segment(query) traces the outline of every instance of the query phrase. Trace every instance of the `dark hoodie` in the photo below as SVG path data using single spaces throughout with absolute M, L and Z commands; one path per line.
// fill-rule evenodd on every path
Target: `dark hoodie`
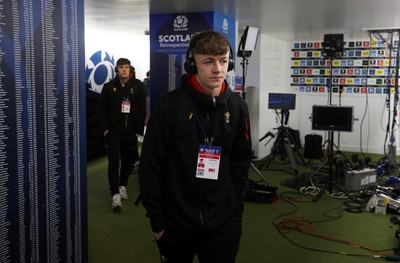
M 130 78 L 123 88 L 117 75 L 113 80 L 104 85 L 101 94 L 99 105 L 100 114 L 104 130 L 108 130 L 117 135 L 126 135 L 135 134 L 143 135 L 144 125 L 144 120 L 146 113 L 144 85 L 140 80 L 134 78 Z M 121 113 L 122 106 L 122 102 L 125 98 L 130 101 L 130 113 Z
M 247 104 L 227 87 L 220 96 L 213 98 L 196 90 L 191 84 L 190 79 L 191 75 L 187 74 L 182 78 L 181 87 L 161 97 L 155 106 L 150 118 L 142 148 L 139 170 L 139 176 L 141 199 L 149 217 L 153 232 L 160 232 L 169 226 L 182 229 L 207 231 L 216 229 L 229 219 L 241 221 L 243 209 L 244 193 L 248 179 L 248 171 L 252 157 L 249 120 Z M 222 151 L 220 162 L 218 180 L 202 179 L 196 178 L 197 159 L 200 145 L 205 144 L 203 134 L 193 114 L 191 103 L 195 109 L 208 137 L 212 135 L 216 124 L 217 114 L 223 107 L 222 116 L 218 123 L 218 127 L 213 145 L 221 147 Z

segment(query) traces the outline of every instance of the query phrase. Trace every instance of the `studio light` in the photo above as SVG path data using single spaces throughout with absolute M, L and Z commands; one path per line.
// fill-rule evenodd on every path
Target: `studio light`
M 238 47 L 238 51 L 237 55 L 238 57 L 242 57 L 242 63 L 241 61 L 243 78 L 242 77 L 243 89 L 242 96 L 245 100 L 246 94 L 246 89 L 245 82 L 247 73 L 248 59 L 251 55 L 253 50 L 255 50 L 257 43 L 259 31 L 259 29 L 254 27 L 246 26 L 246 27 L 242 36 L 241 37 Z
M 254 51 L 255 50 L 257 43 L 259 31 L 259 28 L 247 26 L 242 36 L 239 44 L 238 53 L 237 55 L 240 57 L 250 57 L 253 50 Z

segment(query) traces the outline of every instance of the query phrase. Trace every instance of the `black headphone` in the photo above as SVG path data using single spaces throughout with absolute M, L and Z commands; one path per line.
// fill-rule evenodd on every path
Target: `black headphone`
M 191 55 L 191 50 L 189 47 L 186 53 L 186 60 L 184 63 L 184 68 L 187 73 L 195 74 L 197 72 L 197 68 L 196 63 L 194 59 Z M 230 54 L 229 55 L 228 67 L 228 71 L 230 71 L 234 68 L 234 64 L 233 53 L 231 46 L 229 45 Z

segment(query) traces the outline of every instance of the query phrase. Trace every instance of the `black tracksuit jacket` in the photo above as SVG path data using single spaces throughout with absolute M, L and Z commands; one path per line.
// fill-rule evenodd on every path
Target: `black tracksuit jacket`
M 142 148 L 139 169 L 139 178 L 141 199 L 149 217 L 153 232 L 159 232 L 170 227 L 192 231 L 207 231 L 215 229 L 225 223 L 228 219 L 241 221 L 243 209 L 244 194 L 248 179 L 248 171 L 252 157 L 250 131 L 248 111 L 246 103 L 229 89 L 227 85 L 224 93 L 215 98 L 215 103 L 211 96 L 203 94 L 195 90 L 189 82 L 190 74 L 182 77 L 181 87 L 162 96 L 153 109 L 148 125 Z M 204 143 L 203 135 L 195 118 L 189 102 L 189 97 L 209 138 L 212 134 L 216 123 L 216 116 L 220 108 L 224 107 L 213 145 L 221 147 L 222 151 L 220 163 L 218 180 L 202 179 L 196 178 L 196 171 L 199 146 Z
M 143 135 L 144 127 L 144 120 L 146 113 L 144 85 L 139 79 L 130 78 L 123 88 L 117 75 L 113 80 L 105 84 L 102 89 L 99 104 L 100 115 L 103 125 L 104 130 L 108 130 L 118 136 L 125 135 L 132 135 L 136 134 Z M 127 98 L 130 102 L 130 113 L 121 113 L 122 105 L 122 101 Z

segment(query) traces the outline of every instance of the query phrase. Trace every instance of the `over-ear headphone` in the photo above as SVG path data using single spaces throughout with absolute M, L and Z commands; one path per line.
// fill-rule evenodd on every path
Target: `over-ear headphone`
M 184 68 L 187 73 L 195 74 L 197 72 L 197 68 L 196 63 L 193 57 L 192 58 L 191 50 L 189 47 L 186 53 L 186 59 L 184 63 Z M 230 71 L 234 68 L 234 64 L 233 53 L 231 46 L 229 44 L 229 49 L 230 51 L 229 56 L 228 67 L 228 71 Z

